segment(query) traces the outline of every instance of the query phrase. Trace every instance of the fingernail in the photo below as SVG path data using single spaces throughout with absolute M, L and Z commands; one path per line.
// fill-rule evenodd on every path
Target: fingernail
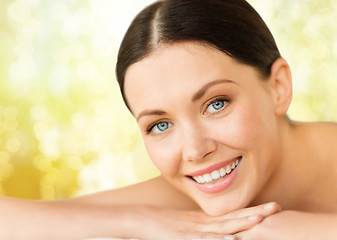
M 269 210 L 273 209 L 275 206 L 275 202 L 272 202 L 268 203 L 264 205 L 264 209 Z
M 235 240 L 235 237 L 231 235 L 227 235 L 226 237 L 225 235 L 223 239 L 226 240 Z
M 251 215 L 253 216 L 249 216 L 248 219 L 250 221 L 255 221 L 259 219 L 261 217 L 258 215 Z

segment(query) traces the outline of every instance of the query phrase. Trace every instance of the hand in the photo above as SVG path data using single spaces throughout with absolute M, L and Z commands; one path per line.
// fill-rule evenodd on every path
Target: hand
M 270 203 L 254 207 L 237 210 L 222 216 L 216 217 L 212 217 L 207 215 L 201 211 L 185 211 L 151 207 L 140 207 L 136 209 L 133 235 L 129 237 L 143 239 L 224 239 L 224 236 L 234 234 L 251 228 L 262 221 L 266 217 L 271 215 L 281 210 L 279 205 L 275 203 Z M 231 239 L 236 239 L 235 237 Z
M 235 235 L 237 240 L 257 240 L 255 239 L 263 240 L 267 239 L 280 240 L 286 239 L 307 240 L 314 240 L 318 239 L 331 240 L 335 240 L 337 236 L 336 224 L 337 220 L 337 214 L 331 213 L 328 214 L 324 213 L 312 213 L 288 210 L 284 210 L 266 218 L 259 224 L 251 228 L 236 234 Z

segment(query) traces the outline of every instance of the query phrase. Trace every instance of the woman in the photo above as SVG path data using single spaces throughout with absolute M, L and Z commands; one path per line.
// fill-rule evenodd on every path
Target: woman
M 325 237 L 337 236 L 331 220 L 337 220 L 336 212 L 337 208 L 336 162 L 331 156 L 335 155 L 337 125 L 325 123 L 300 123 L 290 120 L 286 114 L 292 97 L 291 76 L 289 66 L 281 56 L 270 32 L 258 14 L 244 1 L 233 0 L 221 1 L 176 1 L 172 0 L 154 4 L 141 12 L 131 25 L 121 45 L 117 66 L 117 76 L 124 99 L 139 125 L 150 156 L 166 181 L 196 202 L 203 211 L 212 216 L 219 216 L 235 210 L 272 201 L 278 202 L 285 211 L 270 217 L 252 229 L 238 234 L 243 238 L 253 235 L 254 239 L 287 238 L 285 228 L 294 234 L 291 238 L 296 239 L 302 236 L 318 239 L 323 230 L 313 231 L 306 236 L 304 229 L 298 230 L 299 235 L 292 229 L 299 220 L 307 227 L 324 223 Z M 274 224 L 281 227 L 284 223 L 284 228 L 273 229 Z
M 120 189 L 69 200 L 50 202 L 29 202 L 22 200 L 2 199 L 3 226 L 9 221 L 12 225 L 1 232 L 5 239 L 28 239 L 73 239 L 93 237 L 110 237 L 152 239 L 221 239 L 225 237 L 231 239 L 336 239 L 337 206 L 336 163 L 332 156 L 336 153 L 337 125 L 325 123 L 301 123 L 290 120 L 286 115 L 292 96 L 291 74 L 287 62 L 281 57 L 273 38 L 260 16 L 243 0 L 167 0 L 153 4 L 141 12 L 131 25 L 121 45 L 117 66 L 117 76 L 125 102 L 136 119 L 142 132 L 145 144 L 151 158 L 161 172 L 161 176 L 143 183 Z M 29 230 L 22 234 L 15 232 L 24 223 Z M 70 229 L 67 233 L 60 231 L 51 232 L 51 226 L 60 229 Z M 47 221 L 50 222 L 39 229 L 38 225 Z M 24 212 L 23 218 L 15 218 Z

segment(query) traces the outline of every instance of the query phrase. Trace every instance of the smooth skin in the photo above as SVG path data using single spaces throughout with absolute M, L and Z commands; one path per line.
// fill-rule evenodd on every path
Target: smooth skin
M 169 45 L 160 45 L 145 58 L 130 66 L 126 73 L 125 90 L 127 100 L 142 132 L 145 144 L 151 158 L 162 174 L 154 179 L 128 187 L 62 201 L 42 202 L 4 198 L 0 198 L 0 225 L 5 226 L 0 233 L 2 239 L 80 239 L 94 237 L 108 237 L 150 239 L 222 239 L 228 234 L 240 239 L 336 239 L 337 205 L 337 162 L 334 157 L 337 152 L 337 125 L 332 123 L 302 123 L 291 121 L 286 115 L 292 97 L 291 76 L 288 64 L 281 58 L 274 61 L 270 77 L 261 76 L 255 68 L 238 62 L 207 45 L 193 42 L 182 42 Z M 216 194 L 205 193 L 196 188 L 187 175 L 192 172 L 238 156 L 242 158 L 237 176 L 230 186 Z M 26 225 L 24 233 L 16 231 Z
M 286 115 L 292 96 L 292 81 L 289 67 L 285 60 L 280 58 L 273 63 L 270 76 L 266 79 L 257 72 L 253 67 L 239 63 L 226 55 L 206 45 L 193 42 L 184 42 L 168 45 L 160 45 L 150 55 L 129 67 L 126 74 L 125 91 L 129 105 L 141 128 L 146 146 L 151 158 L 168 182 L 195 201 L 208 215 L 218 216 L 244 207 L 256 205 L 271 201 L 277 201 L 285 211 L 274 215 L 255 227 L 254 234 L 261 233 L 260 240 L 265 233 L 274 239 L 287 237 L 295 239 L 316 239 L 318 235 L 332 239 L 337 236 L 335 225 L 337 221 L 337 162 L 334 157 L 337 152 L 337 126 L 333 123 L 301 123 L 290 120 Z M 202 193 L 191 185 L 186 176 L 191 172 L 201 169 L 228 158 L 243 156 L 240 171 L 234 183 L 222 192 L 214 195 Z M 205 90 L 197 100 L 193 101 L 198 92 L 210 83 L 220 79 L 229 79 L 233 82 L 225 82 L 213 85 Z M 220 98 L 225 103 L 223 109 L 215 109 L 210 103 L 216 102 Z M 243 239 L 251 239 L 249 230 L 239 235 Z M 306 224 L 293 230 L 301 221 Z M 153 123 L 158 124 L 148 132 Z
M 0 198 L 0 223 L 2 227 L 0 234 L 1 239 L 21 240 L 34 239 L 66 240 L 83 239 L 102 237 L 120 238 L 127 239 L 131 238 L 144 239 L 223 239 L 226 235 L 250 229 L 267 217 L 281 210 L 277 203 L 270 203 L 255 207 L 239 210 L 217 217 L 211 217 L 203 212 L 187 197 L 174 189 L 163 178 L 159 177 L 154 179 L 125 188 L 103 192 L 73 199 L 54 201 L 34 201 L 8 198 L 4 197 Z
M 209 215 L 221 215 L 246 206 L 256 198 L 275 172 L 281 161 L 282 144 L 281 140 L 288 125 L 287 121 L 283 114 L 289 105 L 291 97 L 291 91 L 280 85 L 275 86 L 275 90 L 271 88 L 269 81 L 263 80 L 254 68 L 247 65 L 239 64 L 221 52 L 200 44 L 192 43 L 183 43 L 159 47 L 148 57 L 129 67 L 126 75 L 125 88 L 126 98 L 143 134 L 144 142 L 151 159 L 161 172 L 164 178 L 175 187 L 189 196 Z M 242 156 L 240 171 L 232 186 L 217 194 L 205 194 L 190 184 L 190 179 L 186 176 L 195 171 L 206 168 L 222 161 L 233 159 Z M 148 134 L 147 127 L 155 122 L 166 123 L 170 126 L 164 131 L 160 131 L 155 128 Z M 216 111 L 211 103 L 223 101 L 224 107 Z M 279 100 L 278 91 L 283 91 L 289 99 Z M 145 111 L 153 111 L 153 114 L 142 115 Z M 279 73 L 282 77 L 288 73 L 284 70 Z M 280 59 L 277 64 L 281 65 L 284 61 Z

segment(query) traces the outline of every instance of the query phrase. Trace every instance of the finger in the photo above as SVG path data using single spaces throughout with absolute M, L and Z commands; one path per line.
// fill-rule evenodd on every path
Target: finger
M 240 218 L 255 215 L 260 215 L 264 217 L 270 216 L 271 215 L 275 213 L 280 211 L 281 209 L 280 205 L 275 202 L 272 202 L 268 203 L 260 205 L 253 207 L 241 209 L 231 212 L 223 216 L 224 219 L 227 219 Z
M 200 225 L 198 228 L 201 232 L 206 232 L 219 233 L 231 235 L 251 228 L 262 221 L 265 218 L 261 215 L 251 215 L 253 216 L 248 216 L 240 218 L 226 219 L 221 221 L 213 222 L 214 223 Z
M 221 240 L 219 239 L 224 240 L 238 240 L 238 238 L 236 236 L 232 235 L 215 234 L 209 234 L 211 233 L 203 234 L 205 233 L 198 235 L 198 238 L 192 238 L 192 240 Z
M 226 240 L 238 240 L 238 238 L 236 236 L 232 235 L 225 235 L 223 239 Z
M 247 233 L 247 231 L 243 231 L 236 233 L 235 236 L 237 240 L 245 239 L 245 233 Z

